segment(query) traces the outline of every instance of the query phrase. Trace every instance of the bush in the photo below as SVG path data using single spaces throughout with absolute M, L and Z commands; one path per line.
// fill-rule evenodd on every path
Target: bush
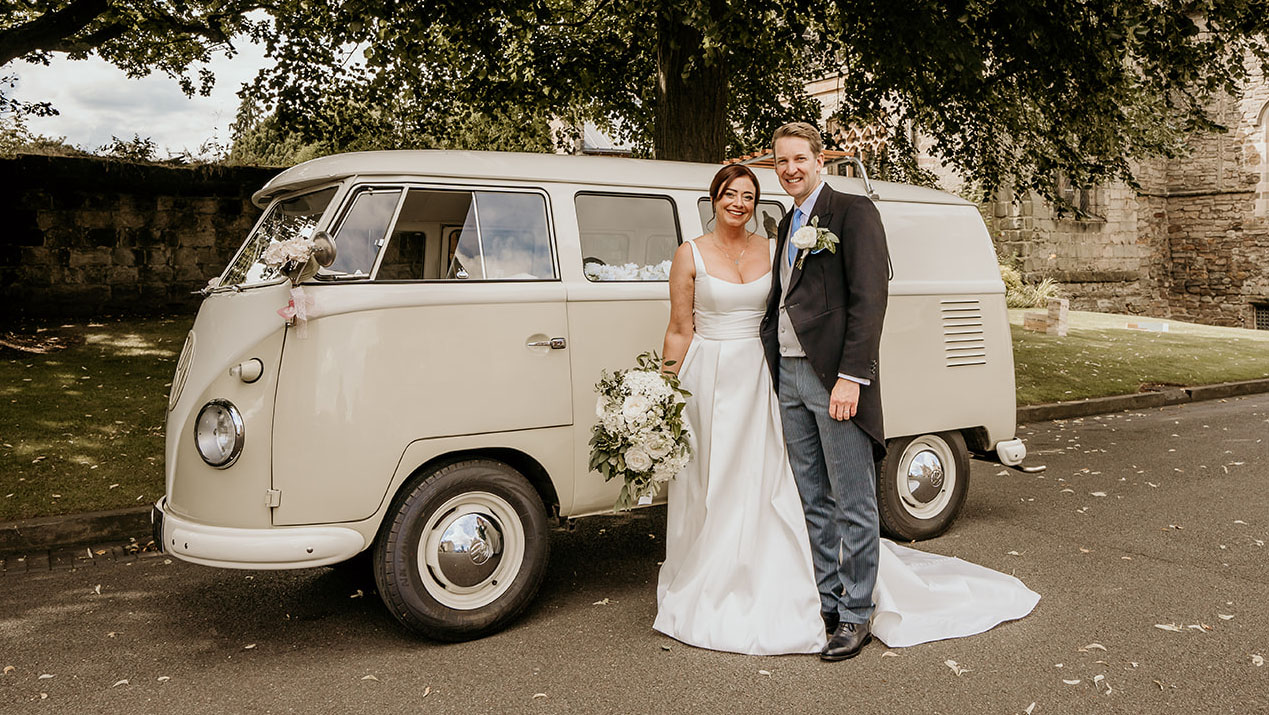
M 1005 264 L 1000 264 L 999 269 L 1006 288 L 1006 302 L 1008 308 L 1033 308 L 1046 307 L 1049 300 L 1062 297 L 1060 286 L 1051 279 L 1047 278 L 1036 284 L 1029 284 L 1024 281 L 1020 272 L 1015 268 Z

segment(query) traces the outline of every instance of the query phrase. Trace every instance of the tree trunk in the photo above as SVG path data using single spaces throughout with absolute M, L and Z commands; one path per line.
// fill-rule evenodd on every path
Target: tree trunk
M 658 15 L 657 52 L 657 87 L 653 134 L 654 154 L 657 159 L 719 163 L 725 159 L 728 82 L 726 69 L 718 62 L 706 67 L 701 33 L 681 22 L 681 17 L 668 3 Z
M 72 44 L 71 38 L 109 9 L 109 2 L 105 0 L 74 0 L 64 7 L 45 12 L 34 19 L 5 29 L 0 34 L 0 67 L 37 50 L 54 50 L 67 51 L 66 47 Z

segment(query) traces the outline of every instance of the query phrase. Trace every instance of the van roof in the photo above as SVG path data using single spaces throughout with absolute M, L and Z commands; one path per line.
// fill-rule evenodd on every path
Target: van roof
M 279 194 L 354 176 L 407 176 L 412 175 L 456 179 L 499 179 L 583 184 L 590 186 L 624 186 L 705 191 L 721 165 L 609 157 L 499 152 L 429 150 L 406 150 L 343 153 L 310 160 L 283 171 L 253 195 L 253 202 L 262 209 Z M 890 182 L 872 181 L 874 189 L 882 201 L 971 205 L 968 201 L 951 194 L 927 188 Z M 862 180 L 828 175 L 826 179 L 836 190 L 862 195 L 866 194 Z M 769 169 L 755 168 L 762 191 L 768 194 L 784 195 L 774 172 Z

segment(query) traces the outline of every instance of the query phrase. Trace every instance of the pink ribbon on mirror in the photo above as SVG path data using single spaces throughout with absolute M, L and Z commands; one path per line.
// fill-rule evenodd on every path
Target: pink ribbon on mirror
M 304 339 L 307 335 L 307 321 L 309 317 L 316 317 L 314 310 L 314 301 L 312 296 L 307 295 L 301 286 L 292 287 L 290 292 L 291 298 L 286 307 L 276 310 L 277 314 L 295 326 L 297 337 Z

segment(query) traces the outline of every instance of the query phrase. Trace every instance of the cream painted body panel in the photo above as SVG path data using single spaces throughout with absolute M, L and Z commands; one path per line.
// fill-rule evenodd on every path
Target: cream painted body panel
M 883 202 L 877 204 L 884 221 L 893 270 L 879 364 L 881 378 L 885 435 L 889 438 L 964 428 L 986 428 L 990 445 L 1014 437 L 1016 414 L 1012 347 L 1002 285 L 992 245 L 976 207 Z
M 938 296 L 891 295 L 881 342 L 880 361 L 885 434 L 889 438 L 957 429 L 982 427 L 986 429 L 990 446 L 1014 436 L 1016 415 L 1012 353 L 1007 319 L 995 320 L 995 315 L 1004 315 L 1004 295 L 963 296 L 981 300 L 986 364 L 951 367 L 946 365 L 941 300 Z
M 266 492 L 270 487 L 271 448 L 274 402 L 285 324 L 275 311 L 289 301 L 289 284 L 280 283 L 241 292 L 221 292 L 205 299 L 191 331 L 195 334 L 194 355 L 178 401 L 167 417 L 165 455 L 168 508 L 174 513 L 211 525 L 234 527 L 268 527 L 271 523 L 271 511 L 266 504 Z M 194 445 L 194 423 L 202 406 L 216 398 L 228 399 L 240 410 L 244 423 L 244 446 L 235 464 L 220 470 L 204 463 Z M 229 374 L 230 368 L 253 357 L 261 360 L 265 370 L 256 382 L 248 384 Z
M 563 286 L 554 282 L 460 284 L 336 285 L 305 288 L 314 294 L 316 319 L 310 319 L 305 339 L 288 330 L 277 394 L 273 486 L 282 493 L 274 524 L 311 524 L 363 520 L 380 508 L 405 446 L 420 439 L 571 425 L 569 351 L 525 346 L 529 342 L 568 337 Z
M 669 315 L 669 295 L 668 282 L 591 282 L 583 275 L 579 231 L 573 208 L 576 192 L 589 188 L 570 185 L 554 185 L 548 190 L 557 213 L 555 223 L 561 269 L 567 291 L 572 373 L 572 409 L 575 419 L 569 471 L 550 474 L 562 501 L 566 492 L 570 495 L 570 508 L 561 507 L 561 516 L 573 517 L 612 512 L 622 485 L 616 480 L 605 482 L 600 473 L 589 470 L 589 442 L 596 419 L 594 386 L 604 370 L 612 371 L 634 366 L 634 357 L 647 350 L 661 351 Z M 681 239 L 687 240 L 700 234 L 700 224 L 694 206 L 702 192 L 626 186 L 617 188 L 611 192 L 671 197 L 679 218 Z M 664 489 L 655 502 L 664 503 Z
M 572 347 L 573 379 L 573 411 L 577 418 L 573 449 L 573 506 L 566 516 L 577 516 L 612 511 L 621 488 L 620 480 L 605 481 L 600 473 L 589 470 L 591 427 L 596 423 L 594 386 L 600 378 L 602 370 L 612 371 L 634 366 L 634 359 L 640 352 L 655 349 L 659 354 L 669 316 L 668 286 L 663 283 L 646 284 L 574 284 L 569 286 L 568 316 L 570 333 L 577 336 Z M 567 488 L 556 478 L 557 491 Z M 664 501 L 664 489 L 657 502 Z
M 573 428 L 567 426 L 522 431 L 415 440 L 406 447 L 395 467 L 395 471 L 387 485 L 387 492 L 395 496 L 418 469 L 432 460 L 450 455 L 498 448 L 518 451 L 535 460 L 549 475 L 564 474 L 571 470 L 574 455 Z M 237 568 L 264 568 L 258 544 L 259 530 L 247 528 L 220 530 L 205 520 L 199 520 L 189 527 L 210 526 L 209 531 L 220 538 L 220 558 L 208 565 Z M 386 498 L 368 518 L 357 521 L 339 523 L 338 528 L 360 534 L 363 548 L 368 548 L 373 542 L 384 519 L 388 518 L 392 500 Z M 318 526 L 274 526 L 269 530 L 277 535 L 271 542 L 282 547 L 314 534 L 328 534 Z M 267 560 L 268 568 L 289 568 L 296 567 L 274 558 Z M 232 561 L 233 542 L 237 543 L 240 559 Z M 319 559 L 320 563 L 301 563 L 301 567 L 331 563 L 326 559 Z M 197 561 L 198 555 L 191 559 L 188 554 L 172 551 L 184 559 Z M 162 511 L 170 512 L 170 505 L 160 500 Z M 566 502 L 569 495 L 560 495 L 562 501 Z M 345 557 L 353 555 L 344 551 Z

